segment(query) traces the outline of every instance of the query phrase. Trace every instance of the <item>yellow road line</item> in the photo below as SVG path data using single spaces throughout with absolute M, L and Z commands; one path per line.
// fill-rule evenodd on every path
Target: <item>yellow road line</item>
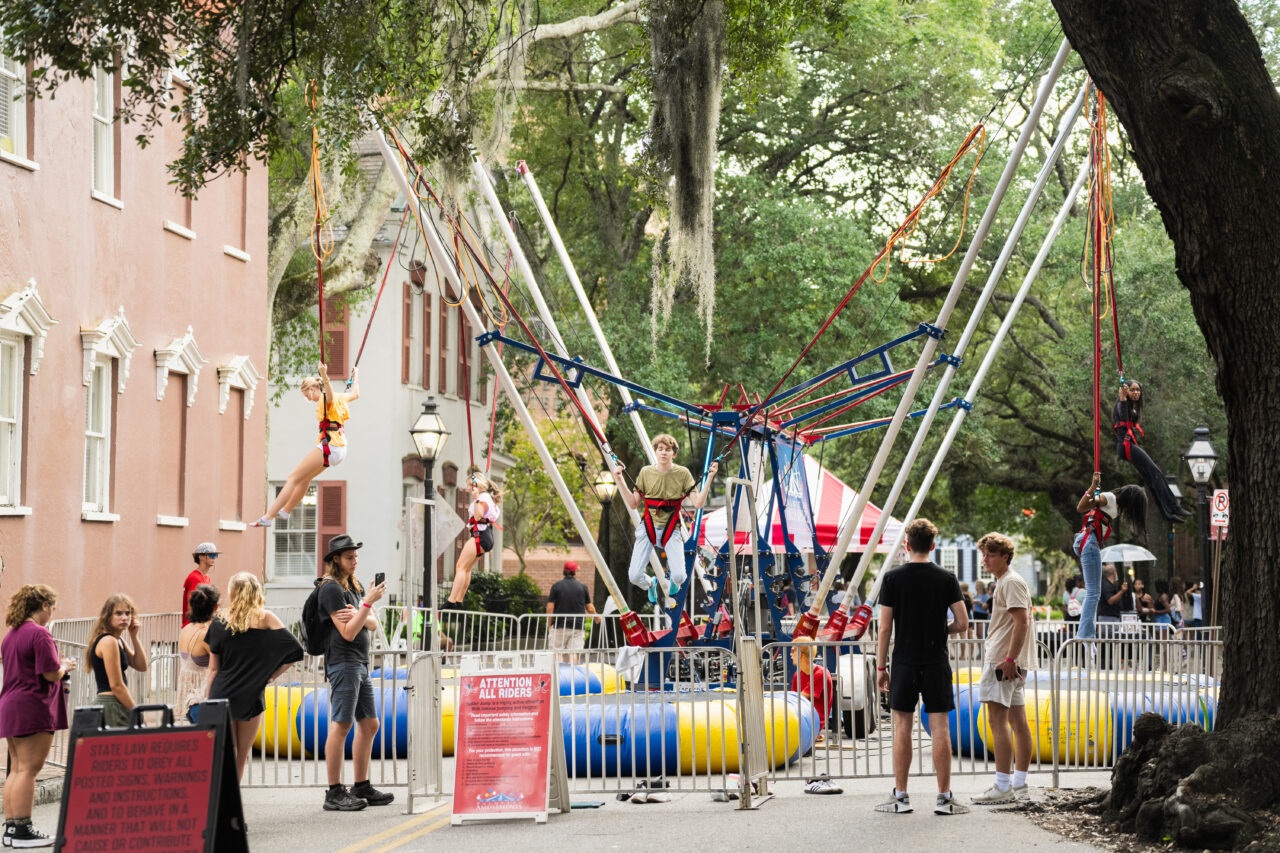
M 376 848 L 367 853 L 386 853 L 399 849 L 411 841 L 422 837 L 450 823 L 453 815 L 448 815 L 424 828 L 406 836 L 402 836 L 383 846 Z
M 356 853 L 416 827 L 426 822 L 431 818 L 441 809 L 450 806 L 451 801 L 445 801 L 429 809 L 420 815 L 416 815 L 394 826 L 379 833 L 364 839 L 358 843 L 341 849 L 336 853 Z

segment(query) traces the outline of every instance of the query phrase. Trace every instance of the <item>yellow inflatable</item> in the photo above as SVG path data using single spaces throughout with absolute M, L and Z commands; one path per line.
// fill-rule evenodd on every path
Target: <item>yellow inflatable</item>
M 1061 696 L 1058 709 L 1058 756 L 1061 763 L 1088 766 L 1105 766 L 1110 762 L 1112 746 L 1113 708 L 1108 694 L 1098 691 L 1070 691 Z M 1027 702 L 1026 711 L 1033 738 L 1033 759 L 1048 763 L 1053 759 L 1052 698 L 1047 690 L 1042 690 L 1038 702 Z M 984 744 L 993 751 L 992 730 L 984 703 L 978 713 L 977 727 Z
M 269 756 L 292 757 L 310 757 L 298 736 L 296 724 L 304 697 L 312 688 L 276 686 L 269 686 L 264 693 L 265 711 L 253 748 Z
M 737 700 L 732 691 L 725 691 L 725 698 L 707 701 L 675 702 L 679 720 L 679 748 L 681 773 L 731 773 L 740 770 Z M 812 714 L 812 706 L 798 699 L 796 694 L 765 694 L 764 703 L 766 757 L 774 768 L 782 767 L 793 757 L 808 751 L 813 745 L 814 720 L 802 721 L 802 713 Z

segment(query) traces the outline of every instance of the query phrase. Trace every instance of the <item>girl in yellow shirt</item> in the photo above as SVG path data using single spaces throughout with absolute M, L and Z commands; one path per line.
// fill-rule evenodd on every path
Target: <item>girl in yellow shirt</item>
M 358 368 L 353 369 L 352 389 L 345 393 L 335 393 L 328 378 L 326 364 L 319 362 L 319 376 L 304 378 L 300 389 L 304 397 L 316 404 L 316 412 L 320 433 L 318 443 L 307 454 L 290 476 L 265 514 L 250 526 L 257 527 L 270 527 L 275 518 L 287 519 L 291 511 L 304 497 L 312 480 L 326 469 L 340 464 L 345 457 L 347 448 L 344 425 L 350 417 L 348 404 L 359 397 Z

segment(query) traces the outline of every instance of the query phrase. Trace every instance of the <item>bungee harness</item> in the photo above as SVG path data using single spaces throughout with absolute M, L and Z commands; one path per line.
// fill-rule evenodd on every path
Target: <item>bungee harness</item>
M 674 532 L 679 526 L 679 512 L 684 499 L 690 493 L 686 491 L 680 498 L 663 500 L 646 497 L 642 492 L 636 492 L 644 504 L 642 518 L 648 538 L 653 545 L 665 548 Z M 651 514 L 651 510 L 670 510 L 671 513 L 660 535 Z

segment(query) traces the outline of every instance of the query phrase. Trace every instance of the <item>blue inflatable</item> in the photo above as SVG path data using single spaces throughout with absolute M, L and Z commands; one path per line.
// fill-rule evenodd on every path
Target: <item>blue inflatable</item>
M 634 704 L 560 704 L 568 774 L 575 777 L 628 775 L 649 776 L 680 773 L 680 739 L 678 710 L 673 702 L 645 703 L 642 699 Z
M 989 753 L 981 737 L 977 716 L 982 706 L 978 700 L 976 691 L 968 684 L 959 684 L 954 687 L 955 708 L 948 714 L 948 723 L 953 753 L 967 757 L 983 758 L 989 755 L 993 758 L 994 754 Z M 918 714 L 926 733 L 932 734 L 929 716 L 925 712 L 922 704 Z
M 404 687 L 384 687 L 380 689 L 376 685 L 373 693 L 376 712 L 381 725 L 374 741 L 371 754 L 375 757 L 407 757 L 408 726 L 407 721 L 408 700 Z M 324 758 L 329 721 L 329 687 L 314 689 L 305 695 L 298 713 L 298 721 L 305 750 L 319 757 Z M 345 740 L 344 753 L 346 758 L 350 758 L 355 731 L 354 725 Z M 375 680 L 375 685 L 383 682 Z

